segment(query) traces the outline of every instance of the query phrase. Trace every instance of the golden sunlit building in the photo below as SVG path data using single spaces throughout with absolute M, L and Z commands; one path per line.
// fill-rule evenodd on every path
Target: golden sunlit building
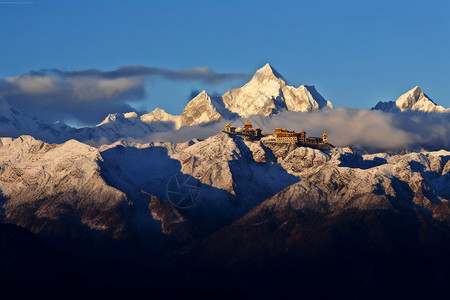
M 293 143 L 297 144 L 301 146 L 307 146 L 317 148 L 329 149 L 332 145 L 328 144 L 328 137 L 326 133 L 323 134 L 322 137 L 307 137 L 307 133 L 303 130 L 300 132 L 290 131 L 285 128 L 284 129 L 278 128 L 275 129 L 273 134 L 263 135 L 260 129 L 254 129 L 251 123 L 248 120 L 245 124 L 243 129 L 239 130 L 227 123 L 225 127 L 225 132 L 238 135 L 255 140 L 255 139 L 260 140 L 264 143 Z

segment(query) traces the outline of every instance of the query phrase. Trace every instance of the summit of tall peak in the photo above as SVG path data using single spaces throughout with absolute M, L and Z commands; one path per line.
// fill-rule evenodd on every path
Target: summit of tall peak
M 416 86 L 400 96 L 396 101 L 384 102 L 380 101 L 373 109 L 381 110 L 391 112 L 402 111 L 400 112 L 407 111 L 435 112 L 445 112 L 450 110 L 446 109 L 442 106 L 438 105 L 426 95 L 418 85 Z
M 211 100 L 211 96 L 204 90 L 191 100 L 186 106 L 182 112 L 180 116 L 181 121 L 180 126 L 189 126 L 212 122 L 222 119 L 222 116 L 218 113 Z
M 268 79 L 272 78 L 279 79 L 285 81 L 284 77 L 277 71 L 268 63 L 266 63 L 263 67 L 257 70 L 254 75 L 253 78 L 259 78 Z
M 284 111 L 311 111 L 320 109 L 326 107 L 332 108 L 331 102 L 327 101 L 315 90 L 314 86 L 309 86 L 303 85 L 298 88 L 288 85 L 282 75 L 275 70 L 269 63 L 258 69 L 250 81 L 240 88 L 228 90 L 222 97 L 225 107 L 232 112 L 237 114 L 242 117 L 246 118 L 253 115 L 260 115 L 267 116 Z
M 419 86 L 415 86 L 415 87 L 399 97 L 396 101 L 396 105 L 401 111 L 410 110 L 416 110 L 428 112 L 439 112 L 446 110 L 441 106 L 436 105 L 436 103 L 431 100 L 422 90 Z
M 422 92 L 421 88 L 417 85 L 418 86 L 415 86 L 412 90 L 411 88 L 410 92 L 413 91 L 417 91 Z
M 199 100 L 205 98 L 207 99 L 210 98 L 210 95 L 204 90 L 196 96 L 191 100 L 191 102 L 197 100 Z
M 207 104 L 205 105 L 211 106 L 211 96 L 204 90 L 192 99 L 189 102 L 186 106 L 183 111 L 184 112 L 187 110 L 189 110 L 197 106 L 199 102 L 200 103 L 203 103 L 205 100 Z

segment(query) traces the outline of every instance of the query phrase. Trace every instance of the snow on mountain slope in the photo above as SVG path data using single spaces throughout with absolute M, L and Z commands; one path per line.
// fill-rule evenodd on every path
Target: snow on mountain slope
M 71 128 L 63 123 L 59 122 L 52 123 L 48 123 L 38 119 L 39 118 L 29 116 L 16 109 L 7 99 L 0 98 L 0 136 L 6 136 L 17 137 L 24 134 L 32 135 L 38 138 L 48 140 L 46 141 L 54 142 L 58 141 L 61 136 L 67 135 Z
M 161 126 L 161 130 L 164 128 L 178 129 L 180 126 L 180 116 L 175 116 L 170 114 L 159 108 L 156 108 L 155 110 L 147 114 L 144 114 L 140 116 L 141 121 L 150 124 L 151 122 L 152 127 L 159 131 L 158 125 L 159 126 Z
M 168 235 L 175 224 L 184 230 L 193 224 L 199 232 L 208 233 L 248 213 L 253 216 L 281 210 L 313 211 L 323 213 L 339 213 L 349 208 L 390 210 L 421 209 L 440 218 L 450 218 L 437 210 L 450 199 L 450 152 L 444 151 L 391 155 L 384 153 L 360 156 L 348 148 L 325 151 L 288 144 L 268 144 L 246 141 L 237 136 L 220 133 L 205 140 L 182 143 L 153 143 L 143 144 L 122 142 L 96 148 L 71 140 L 63 144 L 47 144 L 26 135 L 16 139 L 2 138 L 0 149 L 0 189 L 2 193 L 0 215 L 3 221 L 14 223 L 44 234 L 57 234 L 61 232 L 82 235 L 89 231 L 97 231 L 112 237 L 126 237 L 135 236 L 147 241 L 161 238 L 162 226 Z M 190 200 L 186 208 L 178 199 Z M 165 204 L 164 200 L 170 200 L 174 205 Z M 160 211 L 156 216 L 151 207 Z
M 226 107 L 231 111 L 245 118 L 254 115 L 261 115 L 266 116 L 286 110 L 293 111 L 311 111 L 320 109 L 327 106 L 332 108 L 331 103 L 327 101 L 317 92 L 313 86 L 309 86 L 303 85 L 297 88 L 287 85 L 283 77 L 267 63 L 266 65 L 257 71 L 249 82 L 239 89 L 233 89 L 226 92 L 222 97 Z
M 85 127 L 77 129 L 73 129 L 70 133 L 68 137 L 76 139 L 85 142 L 87 141 L 92 142 L 110 143 L 118 140 L 130 138 L 131 139 L 136 139 L 143 138 L 155 132 L 155 128 L 148 124 L 141 121 L 139 116 L 133 112 L 131 113 L 117 113 L 108 115 L 101 123 L 94 127 Z
M 190 126 L 209 123 L 221 120 L 222 116 L 217 110 L 215 106 L 220 107 L 204 90 L 188 103 L 181 115 L 177 116 L 169 114 L 162 109 L 157 108 L 150 113 L 139 116 L 136 112 L 109 114 L 101 123 L 94 127 L 89 127 L 73 130 L 71 133 L 71 137 L 81 141 L 98 142 L 102 144 L 114 142 L 119 140 L 136 139 L 144 139 L 153 133 L 176 130 L 183 126 Z
M 285 111 L 311 111 L 332 106 L 330 102 L 325 100 L 316 90 L 314 86 L 302 85 L 297 88 L 287 85 L 283 77 L 267 63 L 263 68 L 259 69 L 248 83 L 241 88 L 230 90 L 221 97 L 211 97 L 205 90 L 190 101 L 179 116 L 170 114 L 159 108 L 147 114 L 140 115 L 135 112 L 109 114 L 102 122 L 93 127 L 73 128 L 59 122 L 52 124 L 48 124 L 35 118 L 33 119 L 20 113 L 5 100 L 0 100 L 0 133 L 5 136 L 18 136 L 22 134 L 29 134 L 48 142 L 62 142 L 74 139 L 94 145 L 113 143 L 120 140 L 144 140 L 154 133 L 177 130 L 181 127 L 208 124 L 225 119 L 231 121 L 240 117 L 265 116 Z
M 259 144 L 244 141 L 239 137 L 234 138 L 224 133 L 220 133 L 203 141 L 186 144 L 176 147 L 168 143 L 150 144 L 146 147 L 140 149 L 118 146 L 102 150 L 102 156 L 105 161 L 102 165 L 103 174 L 108 182 L 115 187 L 125 192 L 131 198 L 139 196 L 140 191 L 174 201 L 170 196 L 175 196 L 180 192 L 171 185 L 176 181 L 183 182 L 189 182 L 195 189 L 195 206 L 182 212 L 187 213 L 190 220 L 199 226 L 205 231 L 210 231 L 241 216 L 263 200 L 298 180 L 295 176 L 289 174 L 278 165 L 266 164 L 265 151 Z
M 361 156 L 347 149 L 336 149 L 328 153 L 322 153 L 318 150 L 309 149 L 306 153 L 302 149 L 303 155 L 296 155 L 297 148 L 284 158 L 279 158 L 280 163 L 291 173 L 302 178 L 299 182 L 290 186 L 266 201 L 258 208 L 262 210 L 284 207 L 302 211 L 314 211 L 322 213 L 340 212 L 346 209 L 355 208 L 364 210 L 377 209 L 405 209 L 416 207 L 432 212 L 441 204 L 450 200 L 450 152 L 445 151 L 416 153 L 411 153 L 403 155 L 392 155 L 382 154 Z
M 65 136 L 61 136 L 59 141 L 63 141 L 72 138 L 84 142 L 88 142 L 89 144 L 100 145 L 111 143 L 122 140 L 139 139 L 144 139 L 153 133 L 174 130 L 180 128 L 180 116 L 175 116 L 170 114 L 159 108 L 157 108 L 150 113 L 139 116 L 136 112 L 120 113 L 110 114 L 100 123 L 93 127 L 85 127 L 77 129 L 72 128 Z
M 400 96 L 396 101 L 396 105 L 401 111 L 410 110 L 415 110 L 427 112 L 444 112 L 445 108 L 437 105 L 423 93 L 419 86 L 417 86 L 412 89 L 406 93 Z
M 432 112 L 436 112 L 440 113 L 445 112 L 449 112 L 450 110 L 436 104 L 423 92 L 419 86 L 417 86 L 412 89 L 399 97 L 394 103 L 393 101 L 387 102 L 380 102 L 372 109 L 380 110 L 388 112 L 392 112 L 401 111 L 401 112 L 408 111 Z
M 415 264 L 424 252 L 430 251 L 428 255 L 435 260 L 437 253 L 446 258 L 448 251 L 448 241 L 440 243 L 449 236 L 450 211 L 448 202 L 450 198 L 450 151 L 414 153 L 403 155 L 389 155 L 385 153 L 361 156 L 354 153 L 348 148 L 324 152 L 317 150 L 285 145 L 272 145 L 274 155 L 286 169 L 300 177 L 300 181 L 284 189 L 255 208 L 243 217 L 217 231 L 185 250 L 195 265 L 244 269 L 260 269 L 264 266 L 285 266 L 291 271 L 294 264 L 298 271 L 313 265 L 305 276 L 310 277 L 314 268 L 326 266 L 326 271 L 318 272 L 317 280 L 321 283 L 314 290 L 322 288 L 323 274 L 329 272 L 328 266 L 336 266 L 337 270 L 330 278 L 330 282 L 335 282 L 336 278 L 347 265 L 354 265 L 350 269 L 351 276 L 357 272 L 363 277 L 381 264 L 391 265 L 393 260 L 386 257 L 396 257 L 400 262 L 411 253 L 418 253 L 403 268 L 410 272 L 408 265 Z M 374 262 L 364 272 L 358 270 L 368 262 Z M 442 265 L 442 259 L 436 259 L 436 266 Z M 423 267 L 413 277 L 423 273 Z M 410 278 L 404 286 L 410 286 Z M 335 263 L 342 258 L 342 263 Z
M 222 118 L 221 114 L 219 113 L 213 105 L 210 95 L 207 94 L 206 91 L 202 91 L 202 92 L 191 100 L 186 106 L 180 116 L 181 122 L 180 126 L 189 126 L 201 124 L 208 123 L 221 120 Z
M 34 232 L 46 235 L 57 235 L 77 237 L 88 237 L 97 232 L 112 238 L 130 238 L 130 231 L 135 236 L 146 235 L 154 231 L 159 225 L 154 222 L 148 209 L 149 198 L 146 202 L 139 199 L 128 199 L 124 193 L 108 185 L 102 177 L 98 163 L 102 160 L 100 152 L 95 148 L 73 140 L 58 145 L 45 143 L 28 136 L 22 136 L 16 139 L 4 139 L 0 148 L 0 165 L 1 215 L 2 221 L 12 223 L 29 228 Z

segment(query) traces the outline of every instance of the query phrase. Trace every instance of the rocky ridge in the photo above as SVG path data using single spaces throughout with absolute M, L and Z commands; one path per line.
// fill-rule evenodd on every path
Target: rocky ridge
M 24 115 L 3 98 L 0 102 L 0 123 L 3 135 L 16 137 L 22 134 L 29 134 L 39 139 L 54 143 L 59 143 L 73 139 L 95 145 L 109 144 L 121 140 L 148 140 L 149 136 L 156 133 L 177 130 L 183 127 L 211 124 L 223 120 L 231 121 L 241 117 L 246 118 L 253 115 L 265 116 L 281 113 L 285 111 L 312 111 L 327 107 L 333 108 L 331 103 L 325 100 L 316 90 L 313 86 L 303 85 L 297 88 L 287 85 L 283 77 L 268 64 L 259 69 L 248 83 L 241 88 L 229 90 L 222 96 L 211 96 L 205 90 L 190 100 L 180 115 L 172 115 L 159 108 L 149 113 L 140 115 L 135 112 L 109 114 L 102 122 L 92 127 L 74 128 L 58 122 L 52 124 Z
M 37 233 L 87 235 L 100 233 L 111 238 L 137 238 L 145 240 L 160 239 L 162 234 L 170 236 L 170 232 L 161 228 L 172 228 L 167 222 L 174 222 L 207 233 L 243 216 L 249 217 L 288 210 L 334 214 L 350 209 L 367 210 L 397 210 L 420 209 L 429 212 L 432 217 L 442 221 L 450 220 L 444 208 L 450 198 L 450 152 L 444 151 L 391 155 L 384 153 L 361 156 L 344 147 L 326 151 L 286 144 L 266 145 L 221 133 L 202 141 L 193 141 L 181 144 L 169 143 L 118 143 L 98 149 L 73 140 L 60 144 L 48 144 L 26 135 L 16 139 L 2 138 L 0 169 L 1 211 L 2 221 L 24 226 Z M 180 180 L 189 182 L 196 192 L 192 205 L 187 207 L 174 202 L 173 194 L 192 196 L 193 188 L 183 189 L 173 183 Z M 154 216 L 150 203 L 155 196 L 172 204 L 162 210 L 172 209 L 172 217 Z M 160 220 L 167 220 L 163 227 Z M 157 200 L 153 200 L 157 208 Z
M 433 102 L 422 90 L 419 86 L 415 86 L 414 88 L 402 95 L 395 101 L 384 102 L 380 101 L 373 109 L 380 110 L 388 112 L 397 112 L 414 111 L 430 113 L 439 113 L 448 112 L 449 110 Z

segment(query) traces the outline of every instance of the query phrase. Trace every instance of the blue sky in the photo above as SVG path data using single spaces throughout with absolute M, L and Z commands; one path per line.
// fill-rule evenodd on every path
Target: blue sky
M 438 104 L 450 108 L 450 1 L 216 1 L 56 1 L 34 0 L 32 4 L 0 4 L 0 78 L 22 75 L 34 70 L 55 68 L 66 71 L 79 71 L 89 69 L 112 71 L 123 65 L 139 65 L 174 70 L 208 66 L 213 72 L 251 74 L 268 62 L 292 84 L 314 84 L 319 92 L 336 106 L 356 108 L 370 108 L 380 101 L 394 100 L 401 94 L 418 84 Z M 159 106 L 174 114 L 180 113 L 192 89 L 223 93 L 229 88 L 241 86 L 247 80 L 240 78 L 215 85 L 196 80 L 176 81 L 153 77 L 146 81 L 146 93 L 121 100 L 142 111 L 149 111 Z

